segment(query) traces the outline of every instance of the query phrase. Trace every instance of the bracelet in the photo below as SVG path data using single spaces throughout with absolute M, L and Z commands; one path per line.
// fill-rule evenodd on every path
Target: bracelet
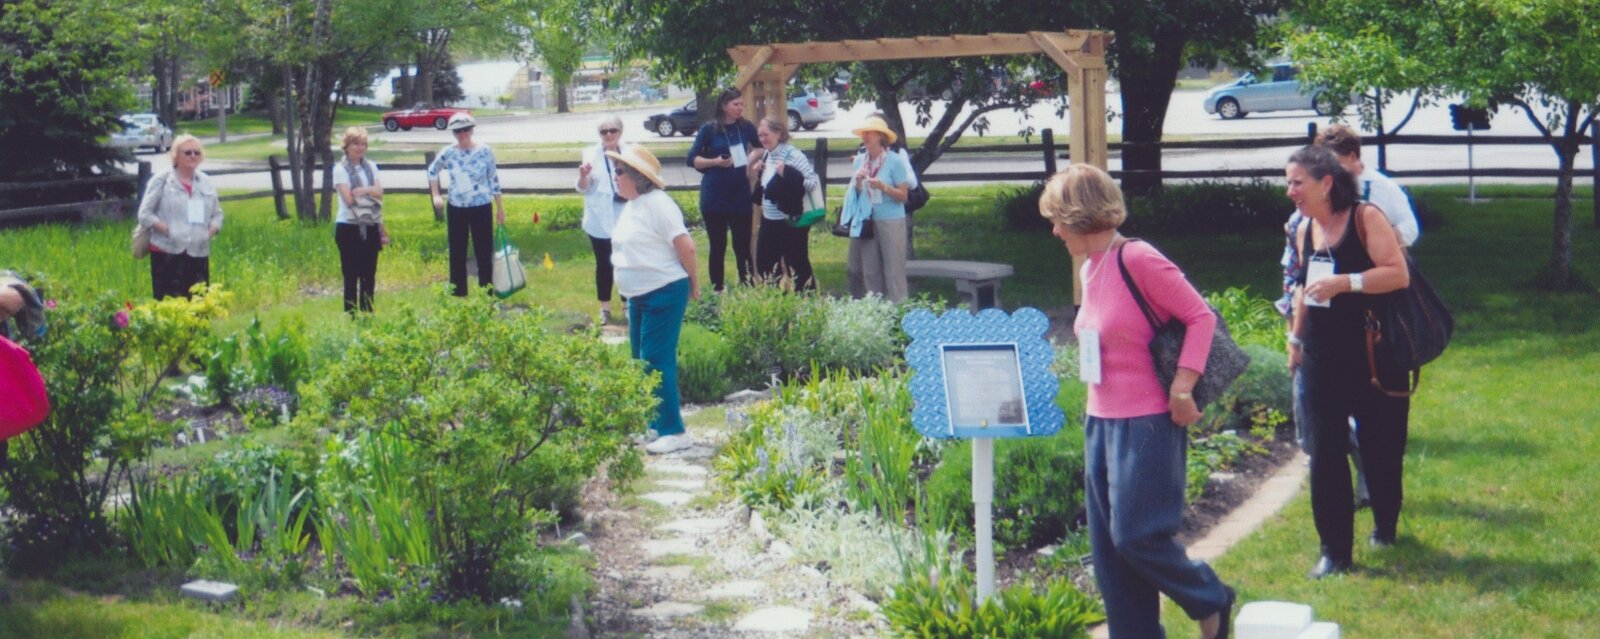
M 1192 392 L 1175 392 L 1170 394 L 1174 397 L 1179 400 L 1192 400 L 1193 396 Z
M 1291 333 L 1287 335 L 1288 344 L 1292 346 L 1299 347 L 1303 347 L 1303 340 L 1297 336 Z
M 1364 284 L 1363 273 L 1353 273 L 1349 274 L 1350 292 L 1354 293 L 1358 293 L 1362 292 Z

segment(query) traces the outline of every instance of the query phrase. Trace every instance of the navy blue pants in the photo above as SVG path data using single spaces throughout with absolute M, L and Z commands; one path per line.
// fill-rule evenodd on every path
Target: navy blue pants
M 447 208 L 447 227 L 449 274 L 455 296 L 466 297 L 468 286 L 466 264 L 468 244 L 470 239 L 477 268 L 480 287 L 491 287 L 493 271 L 493 218 L 490 204 L 472 207 L 457 207 L 451 204 Z
M 1112 639 L 1141 639 L 1165 637 L 1160 621 L 1159 594 L 1164 593 L 1196 621 L 1216 613 L 1228 605 L 1225 587 L 1210 566 L 1189 559 L 1183 546 L 1175 541 L 1184 507 L 1186 478 L 1187 430 L 1176 426 L 1167 413 L 1126 419 L 1087 417 L 1085 427 L 1087 511 L 1095 576 L 1105 603 Z
M 690 279 L 684 278 L 644 294 L 626 299 L 628 316 L 631 354 L 634 358 L 645 360 L 647 371 L 660 371 L 662 380 L 655 393 L 659 401 L 656 416 L 649 425 L 661 436 L 681 434 L 686 430 L 682 420 L 677 374 L 677 348 L 690 291 Z

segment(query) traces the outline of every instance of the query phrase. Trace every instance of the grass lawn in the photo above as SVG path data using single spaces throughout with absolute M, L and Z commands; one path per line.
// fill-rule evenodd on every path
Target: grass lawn
M 1427 187 L 1414 190 L 1441 222 L 1427 227 L 1415 254 L 1457 315 L 1457 338 L 1450 351 L 1427 370 L 1412 412 L 1405 508 L 1397 547 L 1379 552 L 1357 545 L 1358 572 L 1318 583 L 1303 577 L 1318 552 L 1306 495 L 1216 563 L 1245 601 L 1272 599 L 1310 603 L 1320 619 L 1341 623 L 1345 637 L 1582 637 L 1600 602 L 1600 570 L 1590 529 L 1600 518 L 1600 436 L 1587 426 L 1598 403 L 1591 393 L 1600 370 L 1600 299 L 1593 292 L 1553 294 L 1532 286 L 1550 251 L 1551 187 L 1485 188 L 1496 200 L 1471 207 L 1460 200 L 1464 187 Z M 339 619 L 358 619 L 355 632 L 402 635 L 424 629 L 396 626 L 304 593 L 276 594 L 239 612 L 214 613 L 170 597 L 165 586 L 118 600 L 62 592 L 78 581 L 58 578 L 55 582 L 11 582 L 12 604 L 0 604 L 0 636 L 250 636 L 279 626 L 332 629 Z M 268 199 L 229 204 L 227 225 L 214 250 L 213 277 L 235 293 L 234 315 L 217 329 L 235 332 L 258 313 L 269 325 L 294 314 L 304 318 L 316 344 L 334 345 L 355 329 L 340 311 L 338 264 L 330 227 L 275 221 Z M 998 187 L 940 188 L 916 222 L 919 257 L 1007 262 L 1017 269 L 1001 291 L 1005 304 L 1053 308 L 1071 303 L 1070 262 L 1060 242 L 1044 233 L 1008 233 L 992 208 Z M 0 230 L 2 266 L 49 273 L 54 289 L 138 300 L 149 295 L 148 265 L 127 258 L 127 224 L 120 222 L 79 226 L 52 225 Z M 530 267 L 530 287 L 510 303 L 548 305 L 561 325 L 583 323 L 594 311 L 591 248 L 580 230 L 551 231 L 530 221 L 532 210 L 576 202 L 576 198 L 508 197 L 512 236 Z M 392 313 L 401 303 L 425 300 L 446 277 L 444 231 L 420 196 L 393 196 L 388 214 L 395 242 L 380 258 L 378 313 Z M 1182 265 L 1201 289 L 1246 286 L 1258 296 L 1276 296 L 1282 238 L 1271 233 L 1247 236 L 1153 236 L 1149 238 Z M 844 292 L 845 242 L 819 231 L 812 233 L 811 255 L 825 293 Z M 1587 200 L 1579 200 L 1574 250 L 1578 271 L 1590 282 L 1600 281 L 1600 265 L 1587 258 L 1600 250 L 1600 234 L 1589 223 Z M 1163 614 L 1171 636 L 1192 636 L 1192 625 L 1174 605 Z M 954 299 L 953 282 L 913 279 L 912 290 Z M 193 464 L 195 452 L 165 456 L 164 463 Z M 1371 528 L 1365 510 L 1357 519 L 1358 540 Z M 704 278 L 705 237 L 696 231 Z M 548 252 L 554 268 L 540 266 Z

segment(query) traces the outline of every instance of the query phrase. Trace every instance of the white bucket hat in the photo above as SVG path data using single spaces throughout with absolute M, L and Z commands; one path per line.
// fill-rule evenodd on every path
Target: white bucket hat
M 470 114 L 463 112 L 458 112 L 449 119 L 447 127 L 452 132 L 475 127 L 475 120 Z

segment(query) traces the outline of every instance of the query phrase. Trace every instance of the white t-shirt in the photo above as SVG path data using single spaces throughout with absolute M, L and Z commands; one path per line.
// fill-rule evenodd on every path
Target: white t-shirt
M 351 179 L 344 160 L 340 160 L 335 164 L 333 172 L 333 181 L 336 192 L 339 185 L 352 185 Z M 372 183 L 367 182 L 365 172 L 358 167 L 356 171 L 362 171 L 361 186 L 370 186 L 376 183 L 381 183 L 380 173 L 376 163 L 369 160 L 364 160 L 364 164 L 372 171 Z M 353 223 L 351 214 L 342 196 L 335 196 L 338 203 L 338 211 L 336 223 Z
M 634 297 L 654 291 L 668 284 L 688 277 L 673 244 L 676 237 L 688 234 L 681 210 L 666 192 L 656 189 L 625 204 L 612 233 L 612 260 L 617 288 L 620 294 L 626 297 Z
M 1413 245 L 1420 235 L 1420 229 L 1408 197 L 1394 181 L 1371 167 L 1364 167 L 1364 171 L 1358 178 L 1358 187 L 1361 191 L 1361 198 L 1379 207 L 1384 213 L 1398 234 L 1401 245 L 1407 247 Z
M 602 145 L 597 144 L 588 148 L 583 155 L 583 161 L 591 165 L 588 190 L 578 189 L 584 196 L 584 212 L 581 225 L 586 234 L 596 238 L 605 239 L 611 238 L 616 221 L 624 204 L 615 201 L 613 197 L 618 162 L 612 160 L 604 154 Z M 620 144 L 618 148 L 625 152 L 630 145 Z

